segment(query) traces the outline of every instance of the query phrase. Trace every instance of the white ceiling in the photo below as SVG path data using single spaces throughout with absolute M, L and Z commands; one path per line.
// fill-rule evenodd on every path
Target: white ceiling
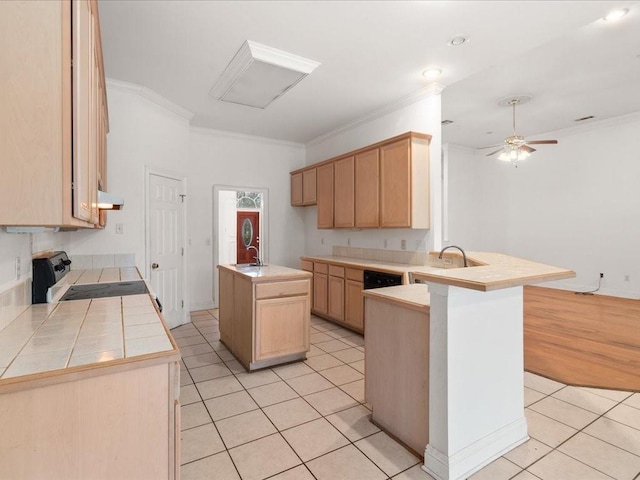
M 518 133 L 530 136 L 575 125 L 574 119 L 588 115 L 603 119 L 640 110 L 640 1 L 287 1 L 126 1 L 100 0 L 100 12 L 106 77 L 143 85 L 195 114 L 191 125 L 304 143 L 422 89 L 429 84 L 420 74 L 427 65 L 437 65 L 445 71 L 438 81 L 446 87 L 442 94 L 443 117 L 456 123 L 443 127 L 443 141 L 476 147 L 498 142 L 511 131 L 510 110 L 497 106 L 498 98 L 516 94 L 530 94 L 534 100 L 518 109 Z M 216 101 L 207 93 L 245 40 L 250 40 L 322 63 L 316 71 L 264 110 Z M 614 7 L 630 8 L 630 13 L 615 25 L 599 20 Z M 445 44 L 456 34 L 464 34 L 472 40 L 463 47 L 450 47 Z

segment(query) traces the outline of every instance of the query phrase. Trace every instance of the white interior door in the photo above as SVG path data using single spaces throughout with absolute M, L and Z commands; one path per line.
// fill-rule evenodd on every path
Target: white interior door
M 184 323 L 184 247 L 183 243 L 185 223 L 184 221 L 183 184 L 181 180 L 150 173 L 148 194 L 149 242 L 149 280 L 163 307 L 162 313 L 170 329 Z

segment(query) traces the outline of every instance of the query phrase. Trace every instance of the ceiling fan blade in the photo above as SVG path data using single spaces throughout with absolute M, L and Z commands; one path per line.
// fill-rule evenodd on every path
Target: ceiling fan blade
M 494 151 L 486 155 L 486 156 L 490 156 L 495 154 L 501 151 L 503 149 L 501 148 L 499 149 Z
M 531 145 L 540 144 L 558 144 L 558 141 L 556 140 L 536 140 L 532 141 L 527 141 L 526 143 Z
M 530 153 L 532 153 L 536 151 L 536 149 L 528 146 L 529 145 L 521 145 L 519 148 L 526 151 Z
M 493 148 L 503 145 L 501 144 L 497 144 L 493 145 L 481 147 L 476 148 L 479 150 L 482 149 Z

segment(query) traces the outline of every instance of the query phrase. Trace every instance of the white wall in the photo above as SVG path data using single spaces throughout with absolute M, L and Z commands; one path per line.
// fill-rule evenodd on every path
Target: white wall
M 270 263 L 293 267 L 299 266 L 299 257 L 304 254 L 305 236 L 303 218 L 297 210 L 290 206 L 289 172 L 304 165 L 304 149 L 301 145 L 236 135 L 231 135 L 204 129 L 192 129 L 190 139 L 190 151 L 188 167 L 190 206 L 195 205 L 188 217 L 191 243 L 187 269 L 190 276 L 190 290 L 194 299 L 191 308 L 211 308 L 213 283 L 213 226 L 212 193 L 214 184 L 269 189 L 268 228 L 269 257 L 263 259 Z
M 66 250 L 70 255 L 87 254 L 116 254 L 135 253 L 137 267 L 145 274 L 145 166 L 184 175 L 188 161 L 189 147 L 189 125 L 187 119 L 140 95 L 139 90 L 108 84 L 108 98 L 110 131 L 107 137 L 107 190 L 124 198 L 125 204 L 123 210 L 107 212 L 107 227 L 102 231 L 82 231 L 72 232 Z M 123 224 L 123 234 L 116 234 L 115 224 Z
M 441 190 L 440 183 L 441 161 L 441 99 L 440 95 L 434 94 L 416 102 L 341 131 L 322 140 L 311 142 L 306 148 L 306 164 L 312 164 L 383 140 L 410 131 L 432 134 L 430 153 L 431 173 L 431 228 L 427 230 L 394 229 L 334 230 L 317 230 L 317 207 L 298 208 L 305 217 L 306 243 L 306 254 L 330 254 L 332 245 L 347 246 L 350 239 L 350 247 L 401 249 L 401 240 L 407 240 L 407 250 L 427 251 L 439 248 L 441 239 Z
M 108 212 L 108 225 L 104 231 L 73 231 L 65 247 L 70 254 L 135 253 L 137 266 L 144 272 L 145 252 L 144 210 L 145 200 L 145 166 L 187 177 L 187 269 L 188 309 L 193 310 L 213 307 L 212 290 L 213 255 L 212 244 L 212 193 L 214 184 L 262 187 L 269 189 L 270 261 L 284 265 L 297 266 L 297 258 L 304 253 L 304 234 L 302 218 L 289 205 L 289 172 L 304 165 L 304 151 L 303 146 L 200 129 L 190 129 L 188 117 L 179 108 L 145 89 L 110 81 L 108 92 L 110 131 L 108 138 L 108 190 L 123 197 L 126 203 L 122 211 Z M 123 234 L 115 234 L 116 223 L 123 223 Z
M 576 271 L 577 278 L 547 285 L 574 290 L 588 290 L 597 287 L 599 272 L 605 273 L 600 293 L 640 299 L 640 221 L 640 189 L 638 185 L 640 173 L 640 118 L 637 114 L 583 128 L 543 135 L 560 140 L 558 146 L 540 146 L 535 154 L 517 168 L 496 159 L 464 152 L 450 156 L 450 243 L 460 244 L 463 248 L 503 252 L 540 262 L 566 267 Z M 469 172 L 474 174 L 476 184 L 469 188 Z

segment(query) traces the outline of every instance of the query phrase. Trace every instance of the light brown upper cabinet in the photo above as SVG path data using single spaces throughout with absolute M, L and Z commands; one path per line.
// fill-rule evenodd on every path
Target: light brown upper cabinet
M 380 146 L 380 227 L 386 228 L 393 227 L 422 228 L 429 228 L 430 224 L 429 171 L 429 138 L 414 135 Z
M 0 156 L 9 166 L 0 177 L 0 225 L 33 226 L 94 227 L 98 222 L 97 198 L 98 182 L 98 164 L 103 161 L 105 137 L 108 129 L 97 2 L 90 0 L 73 1 L 29 2 L 0 2 L 0 27 L 5 41 L 0 53 L 0 68 L 3 72 L 0 88 Z
M 379 227 L 379 188 L 380 180 L 379 157 L 379 149 L 375 148 L 355 156 L 355 226 L 359 228 L 375 227 Z
M 291 172 L 291 206 L 301 206 L 316 205 L 316 168 L 311 168 L 300 171 Z
M 355 174 L 354 167 L 354 156 L 334 161 L 334 228 L 347 228 L 355 226 L 355 221 L 354 202 L 355 198 L 354 191 L 354 178 Z
M 301 171 L 297 173 L 291 173 L 291 200 L 290 202 L 292 206 L 303 206 L 303 175 Z
M 318 228 L 406 228 L 427 229 L 430 225 L 429 147 L 431 137 L 426 134 L 410 132 L 316 164 L 317 179 Z M 300 202 L 301 186 L 292 184 L 292 193 L 296 192 L 296 201 Z M 295 176 L 303 171 L 291 172 L 293 182 Z
M 328 163 L 317 167 L 317 228 L 333 228 L 334 224 L 334 163 Z
M 316 204 L 317 200 L 317 185 L 316 174 L 317 176 L 316 167 L 311 169 L 307 169 L 302 172 L 303 196 L 303 205 L 312 205 Z

